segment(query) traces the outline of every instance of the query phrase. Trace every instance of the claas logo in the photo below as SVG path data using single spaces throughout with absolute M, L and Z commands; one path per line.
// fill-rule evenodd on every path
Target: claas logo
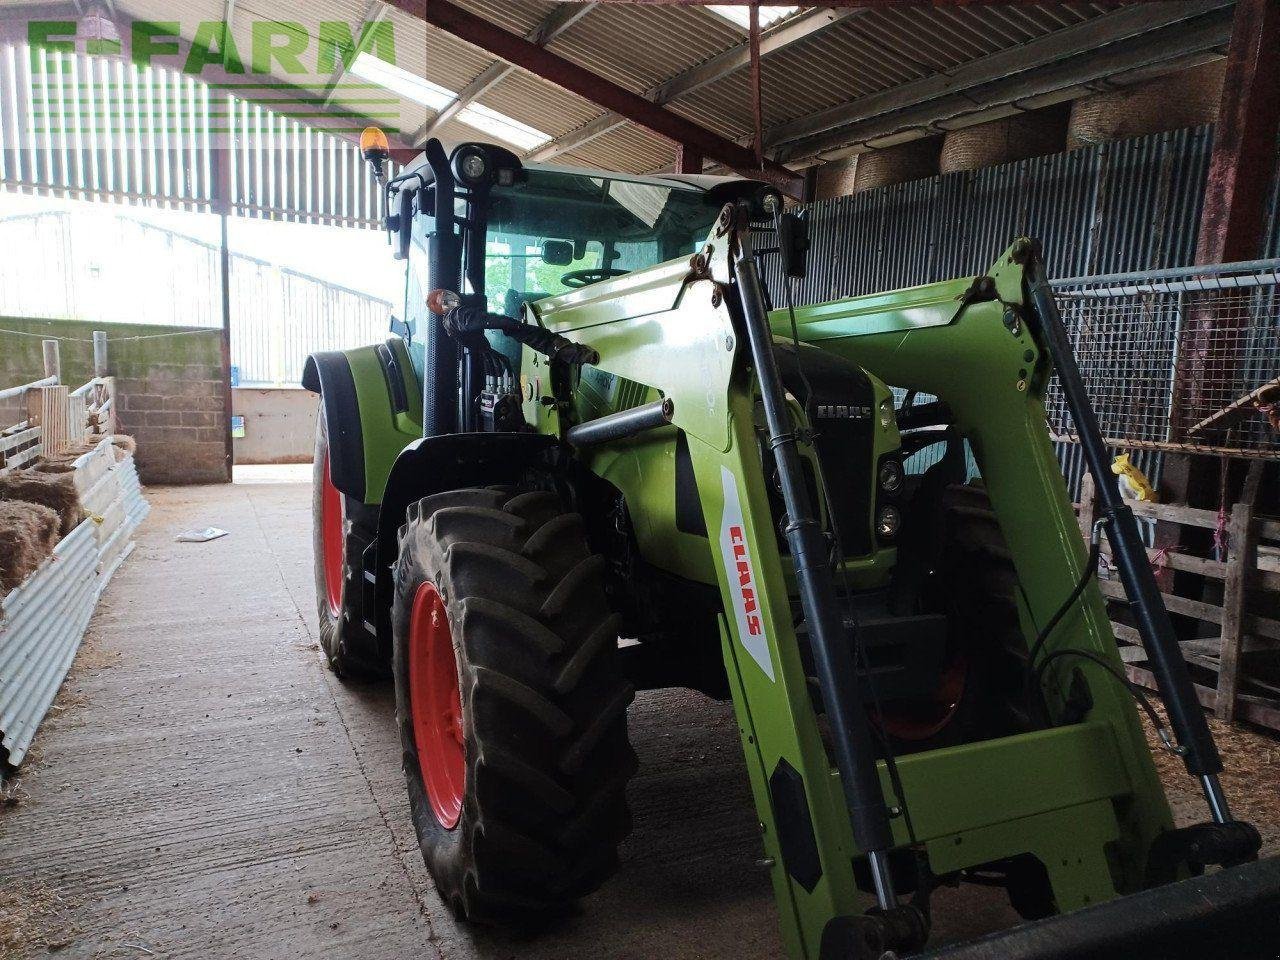
M 763 633 L 754 588 L 754 578 L 741 526 L 731 526 L 729 531 L 738 580 L 738 588 L 743 599 L 748 633 L 752 636 L 759 636 Z

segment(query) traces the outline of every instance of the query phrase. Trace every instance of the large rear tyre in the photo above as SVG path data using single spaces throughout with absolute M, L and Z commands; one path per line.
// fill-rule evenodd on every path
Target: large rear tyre
M 618 620 L 607 604 L 602 578 L 603 561 L 589 550 L 578 514 L 566 512 L 552 492 L 507 489 L 464 489 L 431 496 L 412 506 L 400 534 L 393 615 L 396 706 L 412 817 L 426 864 L 443 899 L 457 916 L 482 921 L 527 921 L 545 917 L 597 888 L 616 869 L 618 845 L 630 830 L 624 789 L 637 764 L 626 734 L 626 711 L 634 691 L 620 676 L 617 661 Z
M 898 753 L 911 753 L 1011 735 L 1031 729 L 1033 722 L 1026 695 L 1026 640 L 1022 630 L 1018 600 L 1020 589 L 1011 555 L 986 492 L 980 485 L 948 485 L 942 493 L 943 546 L 928 594 L 932 606 L 948 615 L 952 629 L 947 661 L 935 690 L 927 697 L 885 703 L 879 722 Z
M 378 678 L 387 676 L 387 666 L 378 658 L 372 634 L 365 628 L 361 599 L 363 594 L 363 551 L 376 537 L 376 510 L 341 493 L 332 482 L 326 421 L 322 408 L 317 417 L 315 452 L 313 463 L 313 548 L 320 645 L 330 667 L 339 678 Z

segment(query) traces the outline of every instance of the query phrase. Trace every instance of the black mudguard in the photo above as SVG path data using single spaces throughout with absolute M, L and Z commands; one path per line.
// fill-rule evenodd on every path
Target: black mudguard
M 534 469 L 545 474 L 560 472 L 567 450 L 556 437 L 529 433 L 467 433 L 443 435 L 416 440 L 402 450 L 391 469 L 383 497 L 378 529 L 376 595 L 378 646 L 389 657 L 391 649 L 391 611 L 394 598 L 392 571 L 398 552 L 398 533 L 410 504 L 433 494 L 460 488 L 522 482 Z
M 331 477 L 336 487 L 349 497 L 370 506 L 380 503 L 385 481 L 395 458 L 406 444 L 422 435 L 420 388 L 404 341 L 393 337 L 382 343 L 341 351 L 317 352 L 307 358 L 301 384 L 310 391 L 320 393 L 329 436 Z
M 363 450 L 363 436 L 354 379 L 346 353 L 338 351 L 312 353 L 306 360 L 301 383 L 305 389 L 320 394 L 329 438 L 331 480 L 342 493 L 363 502 L 366 489 Z

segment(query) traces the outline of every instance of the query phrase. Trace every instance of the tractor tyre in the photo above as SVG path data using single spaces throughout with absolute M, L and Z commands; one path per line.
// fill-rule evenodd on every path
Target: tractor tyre
M 364 625 L 362 553 L 376 537 L 377 511 L 339 491 L 332 482 L 326 421 L 322 408 L 317 418 L 315 453 L 313 463 L 313 547 L 320 644 L 330 668 L 341 679 L 370 679 L 387 677 L 387 668 L 377 655 L 374 638 Z
M 930 591 L 931 606 L 947 614 L 952 628 L 948 659 L 935 695 L 923 701 L 886 703 L 881 725 L 896 753 L 912 753 L 1011 735 L 1033 728 L 1032 712 L 1028 707 L 1025 682 L 1027 647 L 1019 612 L 1020 587 L 1010 553 L 984 487 L 957 483 L 942 490 L 944 541 Z
M 580 515 L 565 510 L 556 494 L 536 489 L 462 489 L 431 496 L 411 506 L 400 533 L 392 618 L 396 710 L 412 817 L 426 864 L 442 898 L 457 917 L 483 922 L 533 922 L 560 912 L 596 888 L 617 868 L 617 847 L 631 829 L 624 789 L 637 764 L 626 731 L 626 712 L 635 692 L 621 677 L 617 655 L 618 619 L 607 603 L 602 576 L 604 561 L 589 550 Z

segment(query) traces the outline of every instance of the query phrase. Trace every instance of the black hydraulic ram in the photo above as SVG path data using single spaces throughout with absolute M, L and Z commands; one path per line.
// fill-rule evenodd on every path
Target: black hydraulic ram
M 633 436 L 646 431 L 670 424 L 674 415 L 674 404 L 671 398 L 663 399 L 588 421 L 569 428 L 565 434 L 566 441 L 576 447 L 586 447 Z
M 829 724 L 835 757 L 856 843 L 868 859 L 880 909 L 888 911 L 898 909 L 887 857 L 893 843 L 889 817 L 877 769 L 877 755 L 858 685 L 854 660 L 832 580 L 828 547 L 809 499 L 790 413 L 787 408 L 757 266 L 752 252 L 748 211 L 741 206 L 737 211 L 737 246 L 734 268 L 746 328 L 787 517 L 785 533 L 795 567 L 798 590 Z
M 1090 401 L 1036 245 L 1028 245 L 1028 292 L 1044 345 L 1057 372 L 1063 397 L 1072 416 L 1083 455 L 1101 503 L 1102 518 L 1139 632 L 1188 772 L 1199 779 L 1214 821 L 1227 824 L 1232 818 L 1217 775 L 1224 767 L 1195 693 L 1189 673 L 1149 563 L 1134 514 L 1124 501 L 1110 466 L 1110 456 Z

